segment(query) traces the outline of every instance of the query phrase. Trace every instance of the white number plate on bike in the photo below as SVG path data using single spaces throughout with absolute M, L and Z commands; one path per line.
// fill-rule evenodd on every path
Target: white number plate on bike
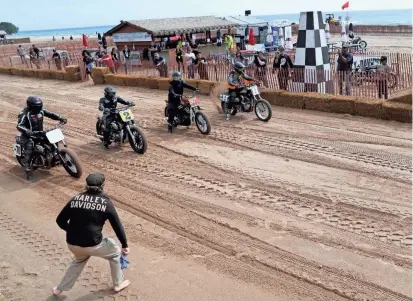
M 260 94 L 257 85 L 256 87 L 255 85 L 251 87 L 251 91 L 254 96 L 259 95 Z
M 125 109 L 127 110 L 120 111 L 119 113 L 122 120 L 123 121 L 125 122 L 133 120 L 134 118 L 132 111 L 129 109 Z
M 53 144 L 54 143 L 60 142 L 60 141 L 64 140 L 64 136 L 61 130 L 59 129 L 55 129 L 46 133 L 46 137 L 47 137 L 49 142 Z
M 229 95 L 223 94 L 221 94 L 220 97 L 221 100 L 225 102 L 228 101 L 229 97 Z
M 21 145 L 14 143 L 13 146 L 13 151 L 15 155 L 20 157 L 21 155 Z

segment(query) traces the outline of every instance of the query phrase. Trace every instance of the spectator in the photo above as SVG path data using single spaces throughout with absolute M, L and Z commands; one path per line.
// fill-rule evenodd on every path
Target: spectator
M 32 46 L 34 54 L 35 54 L 37 59 L 39 58 L 40 52 L 38 48 L 33 44 Z
M 107 47 L 108 47 L 107 43 L 106 38 L 104 35 L 102 38 L 102 45 L 104 50 L 107 51 Z
M 115 68 L 115 64 L 112 58 L 112 55 L 108 53 L 105 51 L 103 51 L 103 55 L 101 59 L 99 59 L 99 61 L 103 61 L 109 69 L 111 73 L 116 73 Z
M 53 49 L 53 53 L 52 58 L 54 61 L 56 65 L 56 67 L 58 70 L 62 70 L 62 63 L 60 54 L 55 50 L 57 49 Z
M 178 70 L 180 73 L 181 69 L 181 65 L 183 68 L 183 54 L 182 47 L 179 46 L 179 43 L 176 48 L 176 61 L 178 66 Z
M 198 72 L 199 76 L 201 80 L 209 80 L 209 78 L 207 68 L 207 63 L 206 59 L 202 57 L 202 53 L 200 52 L 199 51 L 196 55 L 196 59 L 194 61 L 195 68 Z
M 274 71 L 277 71 L 277 75 L 280 89 L 283 90 L 287 90 L 288 84 L 289 72 L 289 68 L 293 68 L 293 64 L 289 55 L 286 54 L 283 46 L 278 47 L 278 53 L 274 59 L 273 66 Z
M 88 79 L 92 72 L 92 70 L 95 66 L 94 65 L 94 61 L 90 54 L 87 50 L 84 50 L 82 51 L 83 61 L 85 65 L 86 73 L 86 79 Z
M 96 58 L 98 61 L 98 66 L 101 67 L 102 65 L 101 61 L 99 61 L 103 56 L 104 55 L 102 49 L 101 45 L 100 47 L 99 45 L 98 50 L 95 54 Z
M 74 37 L 70 36 L 70 40 L 73 40 L 73 38 Z
M 346 95 L 349 96 L 351 95 L 351 89 L 350 78 L 353 62 L 353 57 L 351 53 L 349 53 L 349 49 L 347 45 L 342 47 L 342 52 L 338 53 L 337 67 L 338 75 L 338 79 L 339 91 L 340 95 L 343 95 L 343 80 L 345 83 Z
M 17 49 L 17 51 L 21 59 L 22 63 L 25 63 L 26 62 L 25 57 L 26 52 L 24 48 L 23 49 L 22 45 L 19 45 Z
M 166 60 L 157 53 L 155 53 L 153 62 L 155 67 L 159 72 L 160 77 L 168 77 L 168 70 Z
M 259 52 L 259 53 L 255 55 L 254 59 L 254 63 L 256 67 L 256 78 L 263 83 L 265 87 L 268 87 L 267 72 L 267 58 L 265 57 L 265 53 L 262 51 Z
M 116 73 L 117 73 L 119 65 L 119 60 L 116 47 L 113 47 L 111 50 L 111 56 L 113 61 L 115 65 L 115 69 Z
M 54 35 L 52 39 L 54 41 L 56 41 L 56 39 Z
M 244 64 L 244 60 L 245 60 L 244 58 L 240 52 L 241 51 L 237 51 L 234 58 L 233 59 L 233 64 L 236 64 L 234 63 L 240 62 Z
M 195 54 L 194 54 L 190 48 L 188 48 L 187 51 L 184 56 L 185 56 L 185 61 L 188 67 L 188 78 L 192 78 L 191 79 L 195 78 L 194 74 L 195 72 L 194 67 L 194 62 L 196 58 Z
M 127 45 L 125 45 L 123 51 L 123 55 L 125 66 L 125 73 L 128 74 L 131 70 L 130 54 L 131 50 L 129 49 Z
M 86 191 L 78 194 L 71 199 L 61 211 L 56 220 L 58 226 L 66 232 L 66 239 L 68 246 L 74 257 L 59 285 L 53 289 L 53 295 L 58 296 L 64 291 L 69 291 L 74 285 L 91 256 L 103 258 L 109 260 L 114 291 L 118 292 L 130 285 L 129 280 L 125 280 L 122 272 L 120 259 L 123 252 L 126 256 L 129 252 L 126 235 L 114 205 L 110 198 L 103 191 L 105 180 L 103 173 L 92 173 L 86 179 Z M 112 238 L 103 238 L 102 232 L 104 224 L 108 219 L 122 246 L 121 250 Z
M 150 60 L 149 55 L 149 48 L 147 47 L 146 46 L 143 50 L 143 59 L 148 61 Z
M 154 43 L 152 42 L 150 47 L 149 50 L 151 55 L 151 59 L 152 61 L 154 60 L 154 56 L 157 50 L 157 49 Z
M 384 95 L 384 99 L 388 99 L 388 82 L 389 78 L 392 73 L 392 69 L 391 68 L 387 63 L 387 57 L 383 55 L 380 59 L 381 66 L 380 64 L 377 68 L 377 72 L 378 80 L 377 82 L 378 86 L 378 94 L 381 99 Z

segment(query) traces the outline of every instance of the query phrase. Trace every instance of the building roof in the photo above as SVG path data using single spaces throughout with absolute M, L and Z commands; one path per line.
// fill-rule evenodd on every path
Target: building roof
M 213 16 L 202 16 L 200 17 L 191 17 L 171 18 L 157 19 L 135 20 L 122 22 L 122 23 L 105 33 L 105 35 L 111 35 L 126 24 L 143 29 L 155 36 L 179 34 L 184 33 L 198 32 L 206 30 L 212 30 L 235 27 L 238 23 L 226 20 Z
M 4 30 L 0 30 L 0 35 L 7 35 L 7 34 Z
M 264 20 L 256 18 L 253 16 L 226 16 L 225 18 L 226 20 L 240 25 L 259 26 L 264 26 L 268 24 L 268 22 Z

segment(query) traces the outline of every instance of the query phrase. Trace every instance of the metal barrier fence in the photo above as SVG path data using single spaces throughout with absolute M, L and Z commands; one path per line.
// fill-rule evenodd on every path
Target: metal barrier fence
M 337 59 L 337 53 L 330 53 L 331 71 L 309 70 L 305 71 L 298 68 L 293 68 L 289 70 L 281 70 L 271 67 L 275 55 L 268 55 L 267 68 L 258 68 L 253 64 L 249 64 L 246 69 L 246 73 L 262 81 L 265 87 L 277 90 L 285 90 L 297 92 L 318 92 L 339 95 L 344 94 L 361 97 L 377 98 L 382 97 L 390 97 L 398 92 L 412 87 L 412 55 L 403 53 L 389 53 L 366 52 L 354 54 L 354 59 L 358 65 L 352 72 L 337 72 L 335 66 Z M 232 65 L 227 57 L 221 60 L 215 57 L 207 59 L 207 64 L 198 66 L 169 64 L 161 69 L 156 69 L 150 61 L 142 61 L 140 66 L 134 65 L 130 62 L 117 62 L 115 72 L 119 74 L 133 74 L 147 76 L 155 76 L 170 77 L 173 71 L 181 71 L 184 78 L 190 78 L 225 82 L 229 73 L 232 69 Z M 68 65 L 80 65 L 83 78 L 87 78 L 85 74 L 85 67 L 80 52 L 69 53 L 68 58 L 57 61 L 48 58 L 32 59 L 22 59 L 18 57 L 6 57 L 0 58 L 0 65 L 27 68 L 62 70 Z M 387 57 L 392 73 L 385 76 L 378 74 L 374 68 L 368 68 L 378 62 L 383 55 Z M 318 87 L 310 83 L 320 83 Z M 96 66 L 103 66 L 102 62 Z

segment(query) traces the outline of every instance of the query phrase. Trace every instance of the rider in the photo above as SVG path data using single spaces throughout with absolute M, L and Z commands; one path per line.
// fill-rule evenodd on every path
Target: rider
M 43 108 L 43 103 L 41 98 L 37 96 L 29 96 L 26 101 L 26 108 L 22 111 L 20 113 L 18 117 L 18 122 L 17 129 L 23 134 L 19 137 L 22 143 L 25 150 L 24 166 L 26 171 L 26 176 L 29 181 L 35 180 L 32 173 L 32 159 L 33 155 L 34 143 L 30 136 L 40 136 L 43 132 L 43 117 L 45 116 L 54 120 L 58 120 L 63 123 L 67 123 L 66 119 L 54 113 L 50 112 Z
M 181 103 L 181 99 L 184 89 L 185 88 L 190 89 L 194 91 L 200 91 L 196 88 L 182 80 L 182 74 L 176 71 L 172 73 L 172 81 L 169 82 L 168 105 L 168 133 L 172 133 L 174 119 L 178 113 L 178 108 Z
M 110 109 L 115 109 L 118 102 L 125 105 L 135 105 L 135 103 L 126 101 L 120 97 L 116 97 L 116 89 L 112 87 L 106 87 L 104 90 L 104 97 L 100 98 L 98 110 L 103 111 L 103 121 L 104 125 L 103 140 L 102 144 L 104 149 L 108 150 L 109 145 L 111 144 L 110 140 L 111 124 L 115 118 L 115 114 L 110 112 Z
M 251 77 L 245 74 L 245 70 L 246 66 L 241 62 L 236 62 L 233 66 L 233 70 L 229 73 L 228 80 L 228 85 L 229 99 L 227 103 L 226 104 L 226 119 L 229 120 L 232 107 L 234 101 L 239 94 L 240 90 L 240 86 L 242 85 L 242 80 L 244 79 L 250 81 L 254 81 L 254 78 Z

